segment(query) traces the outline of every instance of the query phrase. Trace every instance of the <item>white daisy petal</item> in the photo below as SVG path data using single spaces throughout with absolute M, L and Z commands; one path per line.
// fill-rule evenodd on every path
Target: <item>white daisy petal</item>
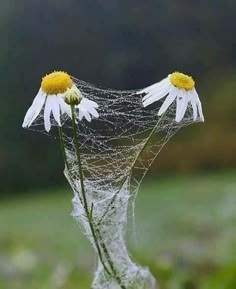
M 31 106 L 28 110 L 24 118 L 24 120 L 22 125 L 25 129 L 25 127 L 29 127 L 37 117 L 39 114 L 45 102 L 46 97 L 45 96 L 41 91 L 39 91 L 34 100 Z
M 143 97 L 143 103 L 144 101 L 150 99 L 148 100 L 154 99 L 154 101 L 157 101 L 164 97 L 169 92 L 170 88 L 169 86 L 166 87 L 160 90 L 157 89 L 149 92 Z
M 202 105 L 197 92 L 196 91 L 195 87 L 193 91 L 194 95 L 195 99 L 196 99 L 196 103 L 199 115 L 201 121 L 204 122 L 204 117 L 202 107 Z
M 165 100 L 162 105 L 158 112 L 158 114 L 159 116 L 166 112 L 166 111 L 176 98 L 176 94 L 172 93 L 170 93 Z
M 46 100 L 44 111 L 44 123 L 45 129 L 48 133 L 50 131 L 51 127 L 51 121 L 50 119 L 52 108 L 50 97 L 52 96 L 48 96 Z
M 193 113 L 193 120 L 196 121 L 197 119 L 198 113 L 196 101 L 193 94 L 190 92 L 189 95 L 189 100 L 192 107 Z
M 140 91 L 137 92 L 137 94 L 141 94 L 146 93 L 148 92 L 156 89 L 159 90 L 166 86 L 167 82 L 168 83 L 166 78 L 161 81 L 145 88 Z
M 197 106 L 195 102 L 191 102 L 191 104 L 193 111 L 193 118 L 195 122 L 197 119 L 198 114 L 197 110 Z
M 149 90 L 145 93 L 148 93 L 143 97 L 143 101 L 144 101 L 150 97 L 156 96 L 157 100 L 161 98 L 162 95 L 166 96 L 165 95 L 168 93 L 170 89 L 170 85 L 168 83 L 163 87 L 157 87 L 151 90 Z
M 86 120 L 90 122 L 91 121 L 91 117 L 88 111 L 83 107 L 79 107 L 79 120 L 83 120 L 82 119 L 84 116 Z
M 88 106 L 88 111 L 93 117 L 98 118 L 99 116 L 99 115 L 96 109 L 92 106 Z
M 64 114 L 64 113 L 67 114 L 72 120 L 72 116 L 71 107 L 67 104 L 66 104 L 62 95 L 57 95 L 59 104 L 60 105 L 61 113 Z
M 170 88 L 171 85 L 168 79 L 164 79 L 164 80 L 160 82 L 155 86 L 152 86 L 154 87 L 148 89 L 149 92 L 153 92 L 166 90 L 166 89 Z
M 200 100 L 199 101 L 198 100 L 196 104 L 198 109 L 200 119 L 203 123 L 205 119 L 204 118 L 203 111 L 202 110 L 202 106 Z
M 181 121 L 183 119 L 187 109 L 188 105 L 188 95 L 183 93 L 182 96 L 183 100 L 181 110 L 179 114 L 179 119 L 177 119 L 177 122 Z
M 81 121 L 84 116 L 83 110 L 80 108 L 79 109 L 79 120 Z
M 97 108 L 98 108 L 98 104 L 95 102 L 86 98 L 84 98 L 88 104 L 89 103 L 92 107 Z
M 136 94 L 143 94 L 148 92 L 152 90 L 152 89 L 157 87 L 158 89 L 158 83 L 156 83 L 152 85 L 141 90 L 136 92 Z
M 41 95 L 38 93 L 35 98 L 30 107 L 26 113 L 25 118 L 24 116 L 23 127 L 26 127 L 31 120 L 36 111 L 38 106 L 37 104 L 39 101 L 39 99 Z
M 167 95 L 172 89 L 172 87 L 168 79 L 169 78 L 167 78 L 163 80 L 163 81 L 156 84 L 145 89 L 146 94 L 147 93 L 143 98 L 143 106 L 145 107 L 161 99 Z
M 166 88 L 166 86 L 162 87 L 164 86 L 159 85 L 159 83 L 155 84 L 152 86 L 147 88 L 142 92 L 144 93 L 152 95 L 153 93 L 160 92 L 164 89 Z M 144 97 L 145 99 L 145 96 Z
M 199 114 L 199 118 L 203 123 L 204 121 L 204 116 L 203 114 L 201 102 L 195 88 L 194 88 L 192 92 L 190 93 L 192 94 L 191 97 L 191 104 L 193 108 L 193 119 L 196 120 Z
M 179 93 L 178 97 L 177 95 L 176 106 L 176 119 L 175 117 L 176 122 L 180 122 L 182 119 L 186 111 L 187 107 L 187 100 L 188 102 L 186 95 L 183 93 Z
M 88 111 L 84 111 L 84 115 L 87 121 L 91 122 L 91 117 Z
M 165 94 L 157 95 L 153 95 L 145 100 L 144 102 L 143 100 L 143 106 L 145 107 L 163 98 L 168 94 L 166 92 Z
M 86 108 L 88 104 L 87 99 L 84 97 L 83 97 L 80 102 L 78 106 L 83 109 L 86 110 Z
M 91 116 L 96 117 L 100 116 L 99 115 L 95 108 L 99 107 L 98 106 L 97 103 L 88 99 L 84 97 L 83 97 L 81 101 L 78 106 L 79 110 L 79 120 L 82 120 L 83 117 L 85 117 L 87 121 L 91 122 Z
M 54 118 L 59 126 L 61 126 L 60 113 L 60 107 L 58 99 L 59 98 L 55 95 L 51 96 L 50 95 L 52 109 L 52 113 Z

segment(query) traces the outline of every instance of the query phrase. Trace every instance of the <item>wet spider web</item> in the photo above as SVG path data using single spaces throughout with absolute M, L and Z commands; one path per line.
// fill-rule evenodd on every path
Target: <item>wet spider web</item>
M 159 101 L 144 109 L 142 103 L 142 95 L 137 94 L 137 90 L 131 90 L 123 91 L 99 88 L 86 82 L 73 78 L 74 82 L 81 92 L 83 96 L 96 102 L 99 106 L 98 110 L 99 118 L 93 119 L 90 123 L 83 119 L 77 123 L 77 134 L 79 141 L 86 193 L 89 207 L 93 209 L 93 218 L 95 225 L 99 229 L 104 242 L 109 249 L 111 257 L 119 270 L 120 277 L 127 286 L 132 280 L 137 288 L 143 288 L 142 281 L 134 281 L 138 272 L 145 275 L 145 270 L 131 262 L 125 247 L 125 236 L 127 220 L 128 203 L 134 204 L 140 185 L 149 168 L 167 142 L 180 128 L 193 123 L 192 110 L 189 105 L 182 121 L 178 124 L 175 120 L 175 102 L 171 105 L 163 116 L 158 117 L 158 111 L 163 101 Z M 81 198 L 79 171 L 72 132 L 71 120 L 65 114 L 62 118 L 63 137 L 66 148 L 66 152 L 71 168 L 70 174 L 66 169 L 65 174 L 74 192 L 73 205 L 74 206 L 72 215 L 81 223 L 84 232 L 94 246 Z M 102 268 L 99 264 L 93 284 L 93 288 L 103 289 L 118 288 L 111 285 L 111 281 L 105 278 Z M 42 131 L 43 119 L 43 110 L 34 123 L 34 128 Z

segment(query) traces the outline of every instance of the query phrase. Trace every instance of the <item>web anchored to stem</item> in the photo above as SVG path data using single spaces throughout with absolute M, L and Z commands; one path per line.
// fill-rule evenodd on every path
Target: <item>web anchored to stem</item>
M 99 103 L 99 118 L 90 124 L 79 122 L 74 132 L 80 140 L 81 164 L 84 174 L 84 183 L 89 206 L 93 208 L 92 221 L 98 241 L 97 246 L 85 220 L 83 220 L 84 214 L 78 198 L 82 191 L 79 187 L 82 179 L 78 173 L 78 164 L 76 160 L 76 150 L 73 144 L 73 137 L 67 134 L 63 137 L 67 148 L 67 155 L 73 171 L 73 179 L 67 176 L 75 192 L 73 215 L 81 221 L 86 234 L 96 248 L 100 247 L 100 263 L 104 258 L 105 262 L 98 270 L 93 284 L 94 288 L 115 288 L 110 278 L 103 273 L 102 267 L 108 269 L 121 288 L 130 288 L 130 283 L 136 288 L 145 288 L 143 284 L 153 282 L 146 270 L 132 263 L 124 247 L 124 236 L 127 217 L 127 205 L 130 198 L 136 195 L 141 181 L 155 157 L 169 139 L 179 128 L 192 123 L 191 108 L 189 108 L 185 117 L 181 123 L 176 123 L 174 119 L 175 109 L 174 105 L 162 116 L 158 117 L 157 113 L 161 103 L 145 109 L 141 105 L 141 96 L 137 95 L 135 91 L 115 91 L 96 88 L 78 80 L 77 84 L 82 94 Z M 70 123 L 66 122 L 66 127 L 69 132 Z M 141 276 L 146 274 L 146 280 Z
M 90 116 L 84 112 L 82 105 L 79 111 L 75 105 L 71 105 L 71 112 L 61 115 L 62 128 L 59 127 L 59 137 L 66 167 L 65 174 L 74 192 L 73 205 L 73 217 L 80 222 L 84 232 L 94 247 L 98 255 L 98 266 L 92 286 L 95 289 L 156 289 L 155 280 L 147 269 L 139 266 L 132 262 L 126 248 L 125 239 L 128 205 L 129 201 L 133 204 L 142 180 L 154 160 L 168 140 L 182 127 L 198 121 L 204 120 L 199 102 L 195 104 L 190 91 L 186 92 L 187 98 L 183 99 L 184 93 L 174 102 L 176 97 L 172 90 L 169 94 L 162 86 L 163 96 L 159 94 L 155 103 L 155 87 L 151 86 L 150 91 L 120 91 L 108 89 L 101 89 L 72 77 L 74 87 L 72 92 L 92 101 L 98 105 L 97 111 L 100 117 L 90 122 L 81 119 L 81 114 L 90 120 Z M 189 89 L 193 82 L 191 78 L 187 84 L 182 74 L 180 80 L 174 75 L 174 84 L 184 85 Z M 43 116 L 42 111 L 32 124 L 36 128 L 41 126 L 43 122 Z M 89 112 L 97 117 L 92 107 Z M 51 120 L 52 126 L 59 124 L 55 121 Z M 199 117 L 195 110 L 199 110 Z M 143 98 L 144 104 L 148 107 L 143 107 Z

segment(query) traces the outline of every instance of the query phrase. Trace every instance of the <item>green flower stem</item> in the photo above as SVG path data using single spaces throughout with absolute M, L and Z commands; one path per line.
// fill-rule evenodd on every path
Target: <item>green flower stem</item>
M 112 271 L 117 282 L 122 289 L 126 289 L 127 288 L 123 285 L 121 280 L 115 268 L 110 255 L 108 250 L 105 244 L 101 240 L 101 245 L 108 262 L 108 264 L 109 264 Z M 99 235 L 99 230 L 98 233 Z
M 81 186 L 81 191 L 85 210 L 88 220 L 89 224 L 99 256 L 101 263 L 102 263 L 105 270 L 109 275 L 111 275 L 110 271 L 107 268 L 104 262 L 97 235 L 99 235 L 100 243 L 102 247 L 103 251 L 114 277 L 119 285 L 122 289 L 126 289 L 122 283 L 120 277 L 118 276 L 111 258 L 106 246 L 102 240 L 99 230 L 96 228 L 94 226 L 92 218 L 93 205 L 92 203 L 91 212 L 89 212 L 89 210 L 86 196 L 84 182 L 84 178 L 81 159 L 80 154 L 80 146 L 78 137 L 76 131 L 76 125 L 74 107 L 75 106 L 71 105 L 72 119 L 72 123 L 74 139 L 77 158 L 79 169 L 79 174 Z
M 80 154 L 80 149 L 79 140 L 76 131 L 76 125 L 74 107 L 75 106 L 71 105 L 72 119 L 72 126 L 73 130 L 74 142 L 76 153 L 78 164 L 79 169 L 79 173 L 81 188 L 81 192 L 83 201 L 83 205 L 85 210 L 86 216 L 88 220 L 89 225 L 94 241 L 99 257 L 100 260 L 107 274 L 111 275 L 111 274 L 106 265 L 103 259 L 102 253 L 100 248 L 99 243 L 94 226 L 92 219 L 92 215 L 89 210 L 86 196 L 84 182 L 84 178 Z M 91 210 L 92 212 L 92 207 Z
M 133 170 L 137 162 L 145 149 L 149 143 L 150 140 L 154 134 L 163 117 L 164 116 L 161 116 L 157 123 L 151 131 L 144 144 L 142 148 L 135 158 L 131 165 L 130 171 L 128 175 L 121 184 L 119 189 L 118 190 L 114 195 L 107 207 L 107 208 L 98 223 L 97 226 L 99 226 L 102 222 L 109 211 L 110 207 L 111 208 L 115 201 L 123 186 L 127 179 L 131 177 L 132 173 Z
M 66 150 L 64 141 L 63 136 L 63 132 L 62 127 L 58 127 L 59 136 L 59 140 L 62 154 L 65 164 L 66 168 L 68 172 L 69 177 L 72 179 L 72 175 L 71 170 L 66 154 Z M 79 197 L 81 204 L 82 202 L 82 200 L 79 194 L 78 198 Z
M 129 177 L 130 175 L 131 177 L 132 171 L 134 168 L 138 160 L 149 143 L 150 140 L 156 131 L 157 128 L 161 121 L 163 117 L 164 116 L 161 116 L 157 123 L 151 131 L 150 134 L 144 144 L 142 148 L 134 160 L 131 166 Z
M 63 138 L 63 134 L 62 127 L 59 126 L 58 128 L 59 138 L 62 155 L 65 163 L 66 168 L 68 171 L 69 173 L 70 171 L 70 169 L 68 161 L 66 156 L 66 152 L 64 143 Z

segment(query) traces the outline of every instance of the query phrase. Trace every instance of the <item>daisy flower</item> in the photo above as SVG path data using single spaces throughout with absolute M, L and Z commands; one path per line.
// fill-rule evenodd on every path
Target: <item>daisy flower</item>
M 158 112 L 159 117 L 166 112 L 173 102 L 176 101 L 176 116 L 175 118 L 176 122 L 180 122 L 183 118 L 186 112 L 189 102 L 192 108 L 193 116 L 195 122 L 199 116 L 199 120 L 203 122 L 204 120 L 201 103 L 195 88 L 195 82 L 192 77 L 179 72 L 174 72 L 166 78 L 161 81 L 150 86 L 136 93 L 139 94 L 146 94 L 143 98 L 143 106 L 146 107 L 151 104 L 155 102 L 164 98 L 165 99 Z
M 35 120 L 39 115 L 44 108 L 43 116 L 44 120 L 45 131 L 49 132 L 51 128 L 51 121 L 53 117 L 58 125 L 61 126 L 61 115 L 66 114 L 72 119 L 71 110 L 71 105 L 74 105 L 75 109 L 78 109 L 79 115 L 78 117 L 80 121 L 84 116 L 87 121 L 91 121 L 92 117 L 96 118 L 99 116 L 97 110 L 98 107 L 97 103 L 86 98 L 82 95 L 80 91 L 73 82 L 70 76 L 66 72 L 58 71 L 49 74 L 42 78 L 41 86 L 38 93 L 35 98 L 31 106 L 28 110 L 25 116 L 22 127 L 30 127 Z

